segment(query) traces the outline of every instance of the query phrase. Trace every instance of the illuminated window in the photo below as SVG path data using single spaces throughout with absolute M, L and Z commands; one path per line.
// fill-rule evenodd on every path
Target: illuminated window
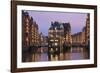
M 26 30 L 29 30 L 28 26 L 27 28 L 26 26 Z
M 59 43 L 55 43 L 55 46 L 59 45 L 57 44 Z
M 51 37 L 53 37 L 52 33 L 50 36 Z
M 53 32 L 53 30 L 49 30 L 49 32 Z
M 59 40 L 54 40 L 57 41 Z
M 53 48 L 49 49 L 52 51 L 50 52 L 53 52 Z
M 27 17 L 26 21 L 28 24 L 29 21 Z
M 30 31 L 26 30 L 27 33 L 30 33 L 28 32 Z
M 57 30 L 56 26 L 55 29 L 56 30 Z
M 26 41 L 29 41 L 27 36 Z
M 25 24 L 28 26 L 28 23 Z
M 55 40 L 49 40 L 53 42 Z
M 56 35 L 56 37 L 61 37 L 58 35 Z
M 48 46 L 51 47 L 51 45 Z

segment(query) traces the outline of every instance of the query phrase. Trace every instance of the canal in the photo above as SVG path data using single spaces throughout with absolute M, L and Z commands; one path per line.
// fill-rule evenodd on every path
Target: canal
M 58 53 L 59 54 L 49 53 L 48 52 L 48 47 L 43 47 L 39 48 L 35 48 L 37 49 L 35 51 L 31 50 L 30 50 L 26 52 L 22 52 L 22 62 L 35 62 L 48 61 L 57 61 L 70 60 L 76 60 L 89 59 L 89 53 L 88 48 L 84 47 L 71 47 L 66 50 L 66 51 Z

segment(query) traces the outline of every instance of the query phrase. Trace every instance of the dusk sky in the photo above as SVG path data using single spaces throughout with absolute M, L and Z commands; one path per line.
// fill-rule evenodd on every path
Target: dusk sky
M 48 34 L 48 30 L 51 24 L 51 21 L 54 22 L 56 21 L 64 23 L 68 23 L 69 22 L 71 26 L 71 34 L 72 34 L 82 31 L 82 29 L 86 24 L 86 18 L 87 14 L 85 13 L 78 13 L 72 12 L 74 13 L 69 12 L 71 13 L 63 12 L 50 12 L 38 11 L 34 11 L 30 10 L 32 11 L 26 11 L 28 12 L 31 17 L 32 15 L 34 22 L 35 20 L 38 25 L 39 29 L 39 33 L 42 32 L 46 37 Z

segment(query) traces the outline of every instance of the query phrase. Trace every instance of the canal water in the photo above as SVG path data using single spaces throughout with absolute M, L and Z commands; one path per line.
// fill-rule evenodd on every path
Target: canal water
M 48 48 L 46 47 L 40 47 L 42 48 L 38 48 L 36 49 L 38 50 L 34 51 L 30 50 L 32 51 L 22 52 L 22 62 L 35 62 L 48 61 L 57 61 L 70 60 L 83 60 L 81 59 L 85 60 L 83 59 L 89 59 L 89 53 L 88 48 L 84 47 L 72 47 L 67 50 L 68 51 L 61 52 L 57 54 L 52 54 L 54 53 L 49 54 L 51 53 L 48 54 Z

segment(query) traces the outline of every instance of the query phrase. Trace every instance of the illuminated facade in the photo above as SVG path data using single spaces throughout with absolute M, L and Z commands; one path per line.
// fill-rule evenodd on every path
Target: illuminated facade
M 71 32 L 71 28 L 70 23 L 63 23 L 64 29 L 64 41 L 68 44 L 66 45 L 71 45 L 72 41 Z
M 32 17 L 31 16 L 30 24 L 31 28 L 30 26 L 30 36 L 31 34 L 30 39 L 31 37 L 30 41 L 30 45 L 34 46 L 38 46 L 39 42 L 39 35 L 38 30 L 38 26 L 35 21 L 34 22 Z
M 86 32 L 86 27 L 87 26 L 83 27 L 82 32 L 82 37 L 81 35 L 82 39 L 82 44 L 86 45 L 85 44 L 86 40 L 85 38 L 86 34 L 85 36 Z
M 86 38 L 85 36 L 86 40 L 86 45 L 87 45 L 90 39 L 90 14 L 87 14 L 86 23 Z
M 22 47 L 23 49 L 27 49 L 28 50 L 30 46 L 35 46 L 33 45 L 38 46 L 39 38 L 38 30 L 38 26 L 34 20 L 33 22 L 33 18 L 29 16 L 28 12 L 26 12 L 22 11 Z
M 74 46 L 78 46 L 83 44 L 83 40 L 82 42 L 84 36 L 83 36 L 82 32 L 79 32 L 72 35 L 72 42 Z
M 30 40 L 29 42 L 30 38 L 30 18 L 28 13 L 23 11 L 22 12 L 22 46 L 25 50 L 26 49 L 29 47 L 30 43 Z
M 72 35 L 72 42 L 75 46 L 75 44 L 79 44 L 87 46 L 89 42 L 90 32 L 90 16 L 91 15 L 87 14 L 86 22 L 86 26 L 84 27 L 83 28 L 81 32 L 76 33 Z
M 54 22 L 51 22 L 51 26 L 48 31 L 48 40 L 49 46 L 48 44 L 49 50 L 49 51 L 53 52 L 56 51 L 60 52 L 63 47 L 62 44 L 63 46 L 64 36 L 64 28 L 62 24 L 63 23 L 56 22 L 52 23 Z

